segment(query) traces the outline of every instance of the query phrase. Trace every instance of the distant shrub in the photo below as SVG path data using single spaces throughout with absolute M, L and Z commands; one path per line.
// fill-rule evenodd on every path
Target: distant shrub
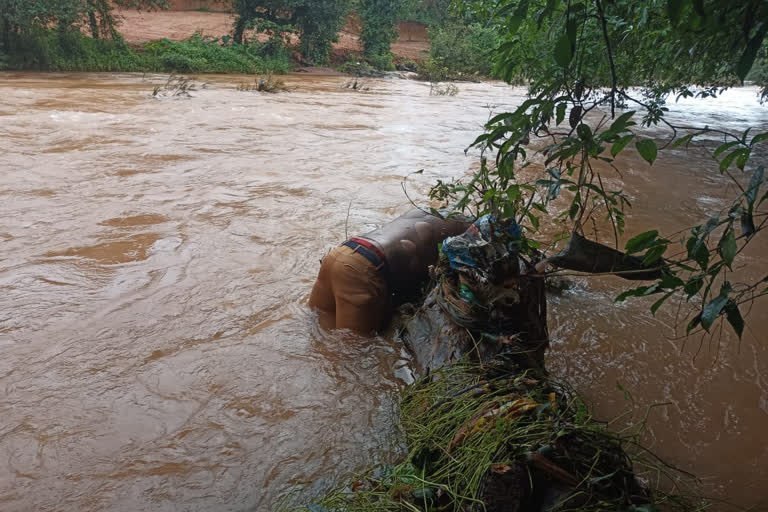
M 343 73 L 359 77 L 376 77 L 383 76 L 382 72 L 378 70 L 368 62 L 362 58 L 354 58 L 349 60 L 340 66 L 338 70 Z
M 198 71 L 197 67 L 190 58 L 179 54 L 174 53 L 163 55 L 160 60 L 166 69 L 183 72 Z
M 457 73 L 452 71 L 445 63 L 444 59 L 441 57 L 430 57 L 417 64 L 417 71 L 419 79 L 431 82 L 440 82 L 452 80 L 456 77 Z
M 371 66 L 375 69 L 383 71 L 394 71 L 395 69 L 391 53 L 390 54 L 374 55 L 370 55 L 365 58 Z
M 430 57 L 436 61 L 442 59 L 443 66 L 448 68 L 449 73 L 476 74 L 490 76 L 492 71 L 492 56 L 499 43 L 498 37 L 494 29 L 485 27 L 475 23 L 467 25 L 456 23 L 452 23 L 440 28 L 430 29 Z

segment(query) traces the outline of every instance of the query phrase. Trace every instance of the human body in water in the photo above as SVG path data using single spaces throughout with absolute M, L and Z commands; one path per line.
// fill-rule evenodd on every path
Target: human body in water
M 386 326 L 391 316 L 392 308 L 401 298 L 413 293 L 427 279 L 429 266 L 435 264 L 439 257 L 438 246 L 444 239 L 463 233 L 471 223 L 463 219 L 443 218 L 415 209 L 397 218 L 378 229 L 359 237 L 354 237 L 332 251 L 323 259 L 320 271 L 309 300 L 309 306 L 318 311 L 321 326 L 328 329 L 347 328 L 361 334 L 368 335 Z

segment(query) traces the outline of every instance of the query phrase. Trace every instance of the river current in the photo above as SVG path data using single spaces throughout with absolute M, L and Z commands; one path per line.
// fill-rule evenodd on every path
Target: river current
M 369 231 L 411 208 L 402 183 L 413 200 L 424 200 L 431 182 L 463 177 L 477 164 L 477 153 L 464 153 L 491 114 L 520 104 L 526 91 L 497 83 L 462 84 L 456 97 L 430 97 L 428 84 L 398 79 L 369 80 L 364 93 L 342 88 L 345 77 L 292 75 L 285 79 L 293 91 L 274 95 L 237 91 L 241 77 L 200 77 L 191 98 L 152 98 L 152 90 L 166 77 L 137 75 L 4 73 L 0 75 L 0 509 L 4 511 L 268 511 L 290 487 L 318 490 L 348 472 L 388 458 L 393 448 L 394 394 L 408 379 L 408 356 L 389 335 L 368 339 L 320 330 L 305 304 L 322 256 L 348 236 Z M 720 343 L 674 340 L 673 312 L 648 313 L 649 302 L 613 303 L 614 297 L 629 285 L 617 278 L 575 279 L 575 286 L 550 300 L 550 370 L 574 384 L 605 421 L 627 410 L 638 420 L 653 403 L 644 439 L 661 458 L 702 478 L 701 492 L 745 506 L 768 508 L 768 301 L 755 304 L 748 316 L 749 329 L 740 343 L 725 334 Z M 664 153 L 652 168 L 631 154 L 621 163 L 624 189 L 633 200 L 627 237 L 659 225 L 670 233 L 695 224 L 726 206 L 736 192 L 718 172 L 711 158 L 680 151 Z M 687 100 L 670 106 L 678 121 L 731 129 L 768 128 L 768 108 L 757 104 L 754 89 L 742 88 L 708 101 Z M 758 240 L 739 260 L 750 277 L 765 275 L 767 242 Z

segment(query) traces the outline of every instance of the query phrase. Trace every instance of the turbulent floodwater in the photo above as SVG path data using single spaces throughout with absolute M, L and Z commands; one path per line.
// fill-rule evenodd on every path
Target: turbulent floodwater
M 429 85 L 404 80 L 373 80 L 366 94 L 340 89 L 341 77 L 291 76 L 292 93 L 271 95 L 237 92 L 238 77 L 213 77 L 189 99 L 152 99 L 151 90 L 162 78 L 136 75 L 5 74 L 0 74 L 0 500 L 0 511 L 268 510 L 291 485 L 319 488 L 346 472 L 386 458 L 391 447 L 393 394 L 407 377 L 407 355 L 390 338 L 363 339 L 319 330 L 304 304 L 323 254 L 349 235 L 368 231 L 410 208 L 400 185 L 407 174 L 425 169 L 409 179 L 410 196 L 421 199 L 433 180 L 462 177 L 477 160 L 463 153 L 490 113 L 520 103 L 524 91 L 493 83 L 463 85 L 455 98 L 429 97 Z M 650 316 L 644 303 L 613 304 L 612 299 L 626 284 L 614 278 L 584 280 L 551 302 L 551 368 L 583 392 L 603 419 L 632 408 L 639 417 L 651 403 L 670 403 L 651 412 L 646 439 L 663 458 L 702 477 L 705 492 L 745 505 L 768 506 L 768 335 L 768 304 L 757 304 L 749 316 L 751 330 L 740 345 L 726 336 L 721 344 L 672 341 L 671 315 Z M 652 170 L 632 156 L 623 163 L 625 191 L 635 200 L 629 235 L 645 230 L 662 214 L 665 230 L 678 231 L 723 208 L 733 192 L 707 159 L 680 152 L 661 157 Z M 710 103 L 688 101 L 675 107 L 679 120 L 737 129 L 756 124 L 768 129 L 768 110 L 755 104 L 753 90 L 743 88 Z M 765 272 L 765 242 L 744 254 L 756 277 Z M 631 392 L 634 402 L 626 402 L 617 382 Z

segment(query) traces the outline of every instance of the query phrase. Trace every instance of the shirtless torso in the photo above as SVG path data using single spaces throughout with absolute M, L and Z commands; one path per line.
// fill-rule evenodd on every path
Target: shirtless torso
M 393 294 L 398 295 L 410 293 L 428 277 L 428 267 L 438 261 L 438 245 L 447 238 L 463 233 L 470 226 L 468 222 L 449 219 L 442 219 L 419 210 L 413 210 L 377 229 L 360 237 L 371 241 L 384 253 L 386 260 L 387 278 Z
M 324 259 L 316 282 L 309 300 L 309 306 L 319 311 L 321 325 L 326 328 L 348 328 L 365 335 L 384 326 L 390 316 L 393 303 L 417 290 L 428 276 L 428 267 L 438 261 L 438 244 L 448 237 L 463 233 L 471 223 L 459 220 L 442 219 L 418 210 L 413 210 L 374 231 L 358 237 L 374 246 L 373 258 L 363 256 L 366 252 L 366 248 L 354 248 L 344 245 L 335 249 Z M 376 253 L 384 254 L 383 264 L 377 265 Z

